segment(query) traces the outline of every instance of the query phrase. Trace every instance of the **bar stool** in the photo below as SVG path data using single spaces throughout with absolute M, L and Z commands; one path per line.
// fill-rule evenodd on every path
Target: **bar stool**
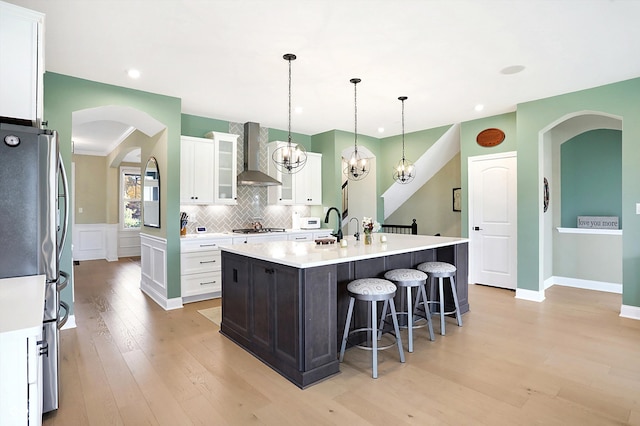
M 418 287 L 416 297 L 418 301 L 421 293 L 425 301 L 427 299 L 425 287 L 428 277 L 427 273 L 414 269 L 395 269 L 386 272 L 384 277 L 398 286 L 406 288 L 407 307 L 405 311 L 399 311 L 396 315 L 406 315 L 407 321 L 406 327 L 408 331 L 408 352 L 413 353 L 413 329 L 422 327 L 425 325 L 416 325 L 416 321 L 415 316 L 417 315 L 416 304 L 413 304 L 412 288 Z M 429 309 L 425 309 L 425 317 L 429 331 L 429 340 L 435 341 L 431 316 Z M 385 300 L 379 329 L 382 329 L 387 316 L 387 311 L 388 301 Z
M 433 300 L 433 293 L 432 288 L 434 285 L 433 278 L 438 278 L 438 301 L 425 299 L 424 304 L 425 311 L 430 309 L 430 304 L 439 304 L 439 308 L 441 328 L 441 335 L 445 335 L 445 315 L 456 313 L 455 314 L 458 326 L 462 327 L 462 319 L 459 307 L 454 278 L 457 269 L 454 265 L 444 262 L 425 262 L 418 265 L 417 269 L 426 273 L 432 278 L 429 295 Z M 445 312 L 445 306 L 443 284 L 443 278 L 449 278 L 453 298 L 455 307 L 454 311 Z M 416 300 L 416 307 L 420 302 Z
M 352 281 L 347 285 L 347 291 L 350 297 L 348 311 L 343 336 L 339 359 L 341 363 L 344 358 L 344 354 L 348 337 L 353 334 L 363 332 L 370 332 L 371 341 L 371 345 L 363 344 L 354 345 L 360 348 L 372 351 L 372 377 L 377 379 L 378 375 L 377 360 L 378 351 L 392 347 L 393 344 L 382 347 L 378 347 L 378 339 L 379 339 L 377 327 L 378 320 L 377 315 L 377 301 L 388 301 L 391 308 L 391 313 L 393 321 L 395 333 L 395 344 L 397 345 L 401 363 L 405 361 L 394 302 L 393 299 L 396 293 L 397 288 L 393 283 L 387 280 L 378 278 L 365 278 Z M 356 300 L 370 302 L 370 307 L 371 315 L 369 321 L 369 327 L 366 327 L 350 330 L 350 325 L 352 317 L 354 305 Z

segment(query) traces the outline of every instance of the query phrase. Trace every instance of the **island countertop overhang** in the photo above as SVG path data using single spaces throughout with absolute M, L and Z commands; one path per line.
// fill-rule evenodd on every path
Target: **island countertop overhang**
M 365 245 L 363 240 L 356 241 L 354 237 L 347 237 L 348 247 L 342 247 L 338 244 L 317 244 L 313 242 L 278 241 L 249 244 L 221 245 L 220 249 L 227 252 L 301 269 L 316 267 L 406 253 L 421 250 L 426 250 L 469 242 L 467 238 L 415 235 L 376 233 L 374 237 L 374 242 L 370 245 Z M 384 244 L 380 242 L 380 236 L 385 236 L 387 240 Z

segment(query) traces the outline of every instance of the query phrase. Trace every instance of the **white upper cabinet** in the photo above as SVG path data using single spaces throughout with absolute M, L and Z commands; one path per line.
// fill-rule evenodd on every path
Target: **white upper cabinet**
M 181 136 L 181 161 L 180 184 L 180 200 L 181 204 L 213 204 L 214 200 L 214 141 L 210 139 Z
M 269 165 L 268 170 L 268 174 L 281 182 L 282 186 L 270 186 L 268 189 L 268 200 L 269 204 L 293 205 L 322 205 L 322 154 L 307 152 L 307 161 L 304 167 L 298 172 L 294 174 L 281 173 L 275 166 L 272 159 L 272 154 L 278 147 L 283 146 L 286 142 L 276 141 L 268 144 Z
M 44 14 L 0 1 L 0 116 L 29 120 L 36 125 L 40 125 L 42 120 L 43 102 L 42 92 L 44 68 L 44 54 L 42 46 L 42 39 L 44 28 Z
M 307 152 L 307 161 L 303 169 L 294 175 L 294 187 L 296 204 L 315 205 L 322 205 L 322 154 Z
M 181 204 L 197 204 L 201 205 L 224 204 L 237 204 L 237 143 L 238 135 L 216 132 L 209 132 L 206 138 L 201 138 L 185 136 L 181 136 L 181 157 L 180 200 Z
M 214 204 L 229 204 L 233 205 L 237 204 L 237 142 L 239 135 L 211 131 L 207 133 L 206 137 L 214 140 Z

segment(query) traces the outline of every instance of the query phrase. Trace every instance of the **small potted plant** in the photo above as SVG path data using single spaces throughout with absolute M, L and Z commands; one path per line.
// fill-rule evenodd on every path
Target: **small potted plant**
M 362 223 L 364 235 L 364 245 L 368 245 L 372 244 L 372 233 L 378 231 L 381 227 L 379 223 L 375 221 L 370 217 L 363 217 Z

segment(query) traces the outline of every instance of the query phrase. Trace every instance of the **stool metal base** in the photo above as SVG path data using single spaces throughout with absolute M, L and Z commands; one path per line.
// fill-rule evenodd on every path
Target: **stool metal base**
M 433 279 L 438 278 L 438 287 L 439 301 L 431 300 L 424 296 L 423 297 L 424 302 L 420 301 L 420 293 L 416 299 L 416 308 L 422 302 L 425 308 L 425 311 L 429 311 L 433 314 L 440 314 L 440 334 L 444 336 L 446 334 L 445 327 L 445 315 L 455 314 L 458 327 L 462 327 L 462 317 L 460 311 L 455 284 L 454 277 L 452 276 L 437 276 L 437 277 L 431 276 L 430 295 L 433 298 L 433 288 L 434 286 Z M 455 309 L 451 311 L 445 311 L 443 278 L 449 278 Z M 432 311 L 430 307 L 434 305 L 438 307 L 438 311 Z
M 427 300 L 426 293 L 424 284 L 417 286 L 416 302 L 412 304 L 413 300 L 412 293 L 412 286 L 406 286 L 407 292 L 407 312 L 397 312 L 398 316 L 407 316 L 407 326 L 400 326 L 400 328 L 407 328 L 408 332 L 408 352 L 413 353 L 413 330 L 417 328 L 422 328 L 428 325 L 429 335 L 429 341 L 435 341 L 430 310 L 426 309 L 425 311 L 424 318 L 421 317 L 417 308 L 421 293 L 425 300 Z M 388 317 L 387 310 L 387 301 L 385 301 L 379 327 L 381 331 Z M 427 324 L 421 325 L 415 325 L 417 315 L 418 319 L 425 319 Z M 408 319 L 411 315 L 411 321 Z
M 350 326 L 353 313 L 354 304 L 356 299 L 351 295 L 348 310 L 339 358 L 339 362 L 343 362 L 347 342 L 349 335 L 354 333 L 366 331 L 370 332 L 371 336 L 371 345 L 356 345 L 356 347 L 372 351 L 372 378 L 378 378 L 378 350 L 382 350 L 395 345 L 390 345 L 382 347 L 378 347 L 378 330 L 376 326 L 378 322 L 377 313 L 377 302 L 373 300 L 366 301 L 371 303 L 371 316 L 369 320 L 370 327 L 355 329 L 350 333 Z M 393 321 L 396 341 L 395 346 L 397 345 L 401 363 L 404 363 L 405 361 L 395 307 L 392 296 L 389 300 Z

